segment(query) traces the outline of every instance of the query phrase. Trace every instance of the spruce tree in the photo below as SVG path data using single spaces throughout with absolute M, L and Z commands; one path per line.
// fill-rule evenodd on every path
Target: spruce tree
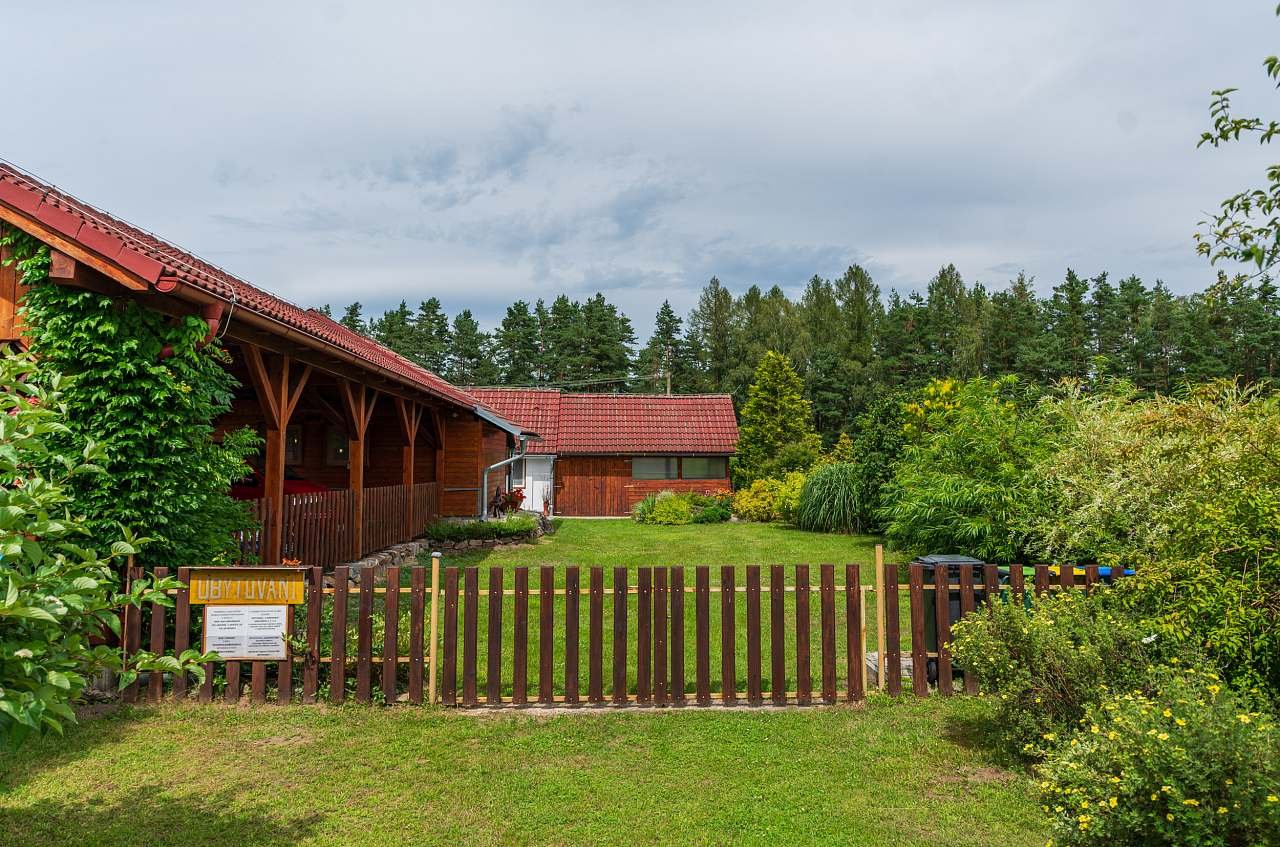
M 691 366 L 685 342 L 681 332 L 683 322 L 675 313 L 668 301 L 664 300 L 655 317 L 654 330 L 647 344 L 636 357 L 635 372 L 639 386 L 643 391 L 664 392 L 669 378 L 672 393 L 683 393 L 691 390 Z
M 632 349 L 635 338 L 629 319 L 605 299 L 602 293 L 597 293 L 581 305 L 582 361 L 581 379 L 587 381 L 584 390 L 615 391 L 624 389 L 631 372 Z
M 804 396 L 804 384 L 787 357 L 775 351 L 769 351 L 761 358 L 740 415 L 738 451 L 733 462 L 735 484 L 744 485 L 765 475 L 808 466 L 817 456 L 820 440 L 812 425 L 812 405 Z
M 482 331 L 470 311 L 464 309 L 453 320 L 452 347 L 447 366 L 446 378 L 455 385 L 493 385 L 499 382 L 499 373 L 493 361 L 490 336 Z
M 413 323 L 413 315 L 403 299 L 396 308 L 389 311 L 369 324 L 369 334 L 380 343 L 412 361 L 420 362 L 421 352 L 417 347 L 417 340 Z
M 363 335 L 368 335 L 368 328 L 362 315 L 362 304 L 357 301 L 347 306 L 344 310 L 343 315 L 338 322 L 349 329 Z
M 697 306 L 690 314 L 689 323 L 690 348 L 696 351 L 704 381 L 703 390 L 726 393 L 731 391 L 730 376 L 734 368 L 734 335 L 733 326 L 734 298 L 716 277 L 712 277 L 700 294 Z
M 434 373 L 441 374 L 446 368 L 450 346 L 450 336 L 449 321 L 438 298 L 432 297 L 420 303 L 414 321 L 414 332 L 417 340 L 415 346 L 420 357 L 418 363 Z
M 507 308 L 506 314 L 494 335 L 493 351 L 500 371 L 501 383 L 505 385 L 530 385 L 535 383 L 539 343 L 537 322 L 526 301 L 518 300 Z

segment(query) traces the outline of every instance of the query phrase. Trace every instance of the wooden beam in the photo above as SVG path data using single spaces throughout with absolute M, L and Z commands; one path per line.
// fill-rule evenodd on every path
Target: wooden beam
M 405 443 L 402 447 L 402 485 L 406 487 L 405 510 L 405 530 L 407 539 L 415 536 L 420 528 L 413 526 L 413 491 L 415 467 L 415 451 L 417 437 L 424 409 L 421 405 L 396 398 L 396 407 Z
M 378 392 L 367 388 L 365 384 L 342 380 L 339 385 L 348 424 L 349 489 L 352 493 L 352 559 L 359 559 L 363 554 L 364 462 L 367 429 L 378 399 Z
M 51 247 L 80 262 L 100 272 L 126 288 L 135 291 L 147 291 L 151 286 L 147 280 L 108 261 L 89 251 L 50 228 L 0 203 L 0 219 L 30 234 Z

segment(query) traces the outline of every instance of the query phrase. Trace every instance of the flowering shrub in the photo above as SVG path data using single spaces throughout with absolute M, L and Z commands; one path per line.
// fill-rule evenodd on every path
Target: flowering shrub
M 1040 769 L 1044 810 L 1051 815 L 1055 845 L 1255 845 L 1274 843 L 1280 828 L 1280 743 L 1274 718 L 1246 698 L 1234 694 L 1215 673 L 1190 669 L 1182 673 L 1170 673 L 1161 679 L 1156 697 L 1133 691 L 1088 708 L 1077 736 L 1051 753 Z
M 706 495 L 695 493 L 678 493 L 668 490 L 647 496 L 633 507 L 632 518 L 639 523 L 657 525 L 685 525 L 691 523 L 714 523 L 727 521 L 730 516 L 728 505 L 729 495 Z
M 768 522 L 780 520 L 792 521 L 795 517 L 806 478 L 803 472 L 793 471 L 780 478 L 770 477 L 756 480 L 747 488 L 740 490 L 733 496 L 732 511 L 742 519 L 757 522 Z
M 1162 642 L 1150 639 L 1150 631 L 1117 610 L 1116 589 L 1105 589 L 1088 598 L 1074 590 L 1036 599 L 1030 610 L 1015 602 L 996 603 L 984 613 L 970 615 L 955 625 L 952 655 L 965 672 L 975 674 L 981 689 L 998 697 L 997 732 L 1013 753 L 1035 759 L 1073 728 L 1088 706 L 1106 695 L 1106 691 L 1131 690 L 1146 683 L 1150 665 L 1160 659 Z
M 424 532 L 425 537 L 437 541 L 487 540 L 511 538 L 523 538 L 531 535 L 538 529 L 538 519 L 530 515 L 509 515 L 501 519 L 464 521 L 438 521 L 427 526 Z

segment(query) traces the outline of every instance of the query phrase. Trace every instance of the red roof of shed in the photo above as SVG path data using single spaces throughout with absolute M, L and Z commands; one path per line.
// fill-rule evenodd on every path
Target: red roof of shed
M 541 389 L 471 388 L 472 392 L 486 405 L 512 421 L 543 436 L 543 441 L 529 443 L 530 454 L 660 455 L 682 454 L 729 455 L 737 449 L 738 429 L 730 395 L 658 395 L 573 393 Z
M 0 161 L 0 202 L 41 222 L 45 226 L 154 285 L 162 279 L 180 281 L 234 304 L 235 308 L 251 311 L 340 349 L 401 378 L 406 384 L 471 409 L 478 400 L 435 374 L 312 309 L 304 309 L 260 289 L 154 235 L 130 225 L 7 164 Z

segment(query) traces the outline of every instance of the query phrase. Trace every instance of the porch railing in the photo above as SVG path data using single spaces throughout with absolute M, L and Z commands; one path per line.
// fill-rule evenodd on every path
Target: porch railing
M 283 499 L 282 557 L 299 561 L 308 566 L 330 567 L 353 559 L 355 549 L 354 492 L 345 489 L 321 492 L 286 495 Z M 364 555 L 414 537 L 439 516 L 438 487 L 433 481 L 412 486 L 396 485 L 364 489 L 359 554 Z M 272 500 L 262 499 L 251 502 L 256 528 L 237 534 L 243 561 L 261 560 L 272 511 Z

